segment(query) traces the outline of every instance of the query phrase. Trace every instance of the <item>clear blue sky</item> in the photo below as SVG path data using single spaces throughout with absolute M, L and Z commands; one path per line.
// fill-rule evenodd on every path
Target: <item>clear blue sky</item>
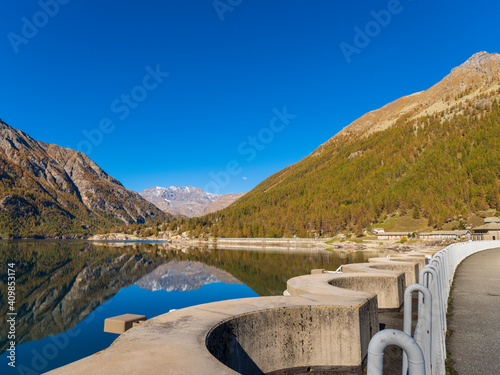
M 191 185 L 222 193 L 247 191 L 273 173 L 301 159 L 358 117 L 399 97 L 428 88 L 478 51 L 500 52 L 498 18 L 500 3 L 491 1 L 395 0 L 388 1 L 260 0 L 144 0 L 140 1 L 42 0 L 38 1 L 4 1 L 0 5 L 0 118 L 36 139 L 83 151 L 128 188 L 138 191 L 151 186 Z M 367 32 L 372 36 L 355 38 L 356 30 Z

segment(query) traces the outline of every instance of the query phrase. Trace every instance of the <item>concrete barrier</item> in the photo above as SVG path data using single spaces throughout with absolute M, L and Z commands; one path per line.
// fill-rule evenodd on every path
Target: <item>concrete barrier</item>
M 418 263 L 401 261 L 397 261 L 387 260 L 387 258 L 374 258 L 375 260 L 368 263 L 357 263 L 345 265 L 343 267 L 343 273 L 353 273 L 358 272 L 367 273 L 392 271 L 398 274 L 403 273 L 405 277 L 405 287 L 418 281 L 419 265 Z
M 404 270 L 406 279 L 406 286 L 419 282 L 419 274 L 420 270 L 424 268 L 428 264 L 429 260 L 432 256 L 438 250 L 429 250 L 427 251 L 417 252 L 413 252 L 406 254 L 396 254 L 388 256 L 384 258 L 372 258 L 368 259 L 369 263 L 399 264 L 400 263 L 416 263 L 418 267 L 414 270 L 411 266 L 402 268 Z
M 308 293 L 312 293 L 328 295 L 339 295 L 346 292 L 351 293 L 354 291 L 376 294 L 378 298 L 378 308 L 382 310 L 399 309 L 402 305 L 404 300 L 405 278 L 404 274 L 400 272 L 377 270 L 374 272 L 366 275 L 359 272 L 355 273 L 329 273 L 305 275 L 296 277 L 287 281 L 287 290 L 290 295 L 299 295 Z
M 289 297 L 262 297 L 224 301 L 190 307 L 161 315 L 125 332 L 106 350 L 50 372 L 50 374 L 104 374 L 108 375 L 129 374 L 182 374 L 213 375 L 279 373 L 284 370 L 288 373 L 339 371 L 360 372 L 366 359 L 370 339 L 378 330 L 377 300 L 373 294 L 343 290 L 339 295 L 308 295 Z
M 428 258 L 429 260 L 433 254 L 437 252 L 437 250 L 434 251 L 418 252 L 413 252 L 405 254 L 392 254 L 386 257 L 380 258 L 372 258 L 368 259 L 368 262 L 395 262 L 399 261 L 406 262 L 414 262 L 418 264 L 421 270 L 428 262 Z

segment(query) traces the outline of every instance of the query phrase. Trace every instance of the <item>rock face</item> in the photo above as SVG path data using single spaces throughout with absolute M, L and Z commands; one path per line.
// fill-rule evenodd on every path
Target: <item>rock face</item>
M 39 236 L 46 237 L 59 236 L 86 235 L 96 230 L 109 228 L 114 224 L 143 223 L 150 220 L 165 220 L 167 216 L 136 193 L 124 188 L 119 181 L 109 175 L 83 153 L 73 150 L 35 140 L 25 133 L 11 127 L 0 120 L 0 176 L 2 183 L 0 187 L 0 237 L 17 236 Z
M 496 53 L 490 54 L 484 51 L 477 53 L 470 58 L 458 68 L 469 68 L 480 67 L 488 65 L 492 63 L 500 63 L 500 54 Z
M 208 193 L 197 187 L 185 186 L 181 187 L 171 186 L 167 188 L 157 186 L 146 189 L 139 193 L 144 198 L 163 211 L 175 215 L 181 215 L 189 217 L 201 216 L 207 213 L 219 210 L 227 206 L 240 197 L 243 193 L 221 195 Z
M 464 103 L 475 94 L 483 93 L 500 88 L 497 80 L 500 70 L 500 54 L 496 53 L 491 54 L 483 51 L 475 54 L 462 64 L 451 71 L 444 79 L 427 90 L 402 97 L 376 110 L 369 112 L 353 122 L 326 143 L 328 144 L 346 136 L 352 136 L 366 135 L 392 127 L 400 117 L 407 116 L 411 119 L 426 115 L 431 115 L 443 111 L 456 96 L 463 93 L 468 87 L 470 92 L 452 103 L 457 104 Z M 322 147 L 315 151 L 315 153 L 321 152 Z
M 151 273 L 143 277 L 134 284 L 140 287 L 140 288 L 153 291 L 159 290 L 174 291 L 185 291 L 196 290 L 207 284 L 222 282 L 232 284 L 242 284 L 238 280 L 228 273 L 211 266 L 199 262 L 183 261 L 172 261 L 168 263 L 161 265 Z
M 226 207 L 230 205 L 244 195 L 246 193 L 231 193 L 220 196 L 216 201 L 212 202 L 202 209 L 196 212 L 196 216 L 201 216 L 221 210 Z

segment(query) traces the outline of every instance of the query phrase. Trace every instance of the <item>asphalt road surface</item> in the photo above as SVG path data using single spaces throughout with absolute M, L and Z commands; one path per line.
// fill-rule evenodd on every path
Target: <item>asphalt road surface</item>
M 477 253 L 464 260 L 455 272 L 455 285 L 452 291 L 451 315 L 448 319 L 448 329 L 453 332 L 447 341 L 447 349 L 450 353 L 451 367 L 455 370 L 457 375 L 500 375 L 500 249 L 493 249 Z

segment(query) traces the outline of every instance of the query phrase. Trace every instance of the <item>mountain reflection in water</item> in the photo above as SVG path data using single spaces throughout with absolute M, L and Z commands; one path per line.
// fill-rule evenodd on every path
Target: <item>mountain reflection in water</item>
M 102 333 L 103 322 L 106 317 L 127 313 L 145 314 L 149 318 L 173 309 L 230 298 L 239 298 L 260 295 L 281 295 L 289 278 L 308 273 L 314 268 L 335 269 L 342 264 L 366 261 L 367 257 L 382 256 L 382 253 L 353 252 L 347 253 L 307 250 L 298 252 L 292 251 L 265 251 L 225 250 L 205 248 L 190 248 L 176 249 L 161 243 L 124 243 L 120 244 L 67 241 L 0 241 L 0 264 L 15 263 L 16 275 L 16 342 L 19 353 L 23 353 L 23 346 L 28 357 L 18 359 L 29 361 L 29 355 L 50 336 L 62 337 L 76 330 L 83 330 L 89 337 L 83 342 L 84 334 L 80 334 L 80 341 L 74 338 L 70 344 L 75 346 L 66 359 L 61 352 L 56 362 L 43 367 L 45 371 L 101 350 L 109 345 L 116 336 Z M 0 313 L 5 317 L 8 308 L 6 289 L 3 285 L 7 279 L 6 266 L 0 269 L 0 278 L 2 285 L 0 299 Z M 7 350 L 6 335 L 1 335 L 0 352 Z M 7 332 L 6 318 L 0 321 L 0 332 Z
M 225 271 L 204 264 L 199 262 L 185 261 L 171 261 L 158 267 L 152 272 L 138 280 L 135 284 L 142 289 L 153 291 L 164 290 L 168 292 L 173 291 L 184 291 L 197 290 L 204 285 L 221 282 L 229 284 L 241 284 L 241 282 Z

